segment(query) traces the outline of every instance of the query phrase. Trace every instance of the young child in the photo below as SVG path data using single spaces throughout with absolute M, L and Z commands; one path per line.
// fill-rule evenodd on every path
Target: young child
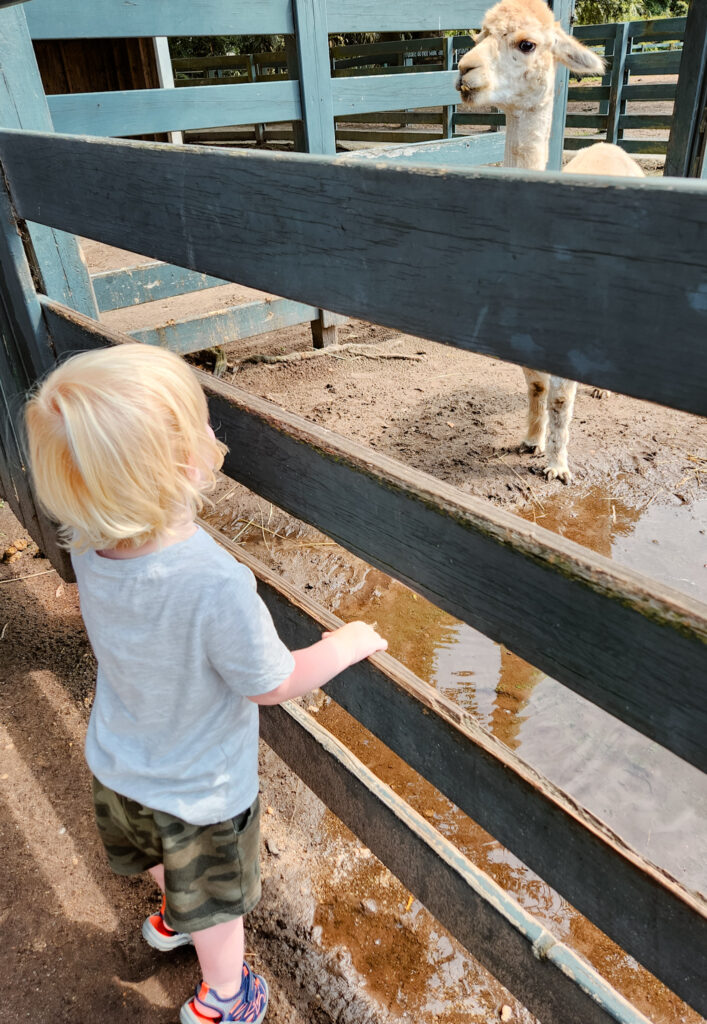
M 194 522 L 226 451 L 211 431 L 205 397 L 193 372 L 182 359 L 166 350 L 135 344 L 76 355 L 53 371 L 29 400 L 26 411 L 30 461 L 37 494 L 70 546 L 85 624 L 98 664 L 97 687 L 86 740 L 86 759 L 92 772 L 96 821 L 113 871 L 128 876 L 148 870 L 163 892 L 162 908 L 143 923 L 146 942 L 165 951 L 193 941 L 203 975 L 195 995 L 181 1007 L 181 1024 L 209 1021 L 261 1024 L 268 1002 L 267 983 L 244 962 L 243 916 L 259 901 L 258 704 L 275 705 L 320 687 L 345 668 L 388 646 L 368 624 L 351 622 L 310 647 L 290 653 L 278 637 L 268 611 L 256 593 L 254 577 Z

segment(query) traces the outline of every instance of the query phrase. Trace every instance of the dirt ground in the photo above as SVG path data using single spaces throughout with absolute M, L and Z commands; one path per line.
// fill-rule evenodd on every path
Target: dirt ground
M 0 567 L 0 846 L 3 868 L 0 963 L 6 987 L 2 1019 L 10 1024 L 31 1019 L 43 1024 L 94 1020 L 172 1022 L 197 976 L 190 949 L 165 957 L 145 946 L 139 926 L 156 901 L 148 881 L 115 878 L 107 869 L 94 828 L 82 748 L 96 668 L 80 618 L 75 586 L 61 581 L 32 544 L 11 513 L 4 503 L 0 508 L 0 554 L 15 545 Z M 524 378 L 517 367 L 367 324 L 352 323 L 341 329 L 340 341 L 376 344 L 375 359 L 343 354 L 271 365 L 239 362 L 251 353 L 289 354 L 311 349 L 308 326 L 229 345 L 225 380 L 498 505 L 510 507 L 608 555 L 617 508 L 659 507 L 700 518 L 706 513 L 707 425 L 693 416 L 620 396 L 598 401 L 581 385 L 572 430 L 570 461 L 576 481 L 569 487 L 543 480 L 539 459 L 518 453 L 525 412 Z M 510 1005 L 513 1021 L 533 1020 L 429 916 L 268 750 L 262 747 L 264 901 L 248 922 L 248 953 L 271 984 L 270 1024 L 468 1024 L 499 1019 L 502 1006 Z M 367 577 L 367 568 L 341 551 L 304 545 L 288 558 L 267 537 L 288 530 L 315 543 L 317 535 L 223 480 L 210 518 L 234 538 L 257 536 L 257 553 L 322 603 L 343 613 L 347 598 Z M 251 300 L 255 293 L 231 285 L 205 293 L 106 314 L 106 323 L 125 329 L 148 326 Z M 626 986 L 655 1020 L 671 1024 L 694 1024 L 700 1019 L 663 991 L 649 993 L 635 984 Z M 705 548 L 682 551 L 687 592 L 705 594 Z M 127 264 L 126 255 L 88 242 L 85 247 L 92 270 Z M 642 567 L 676 583 L 657 561 Z M 395 655 L 414 664 L 414 651 L 403 648 Z M 604 503 L 602 515 L 595 514 L 597 495 Z M 378 593 L 390 585 L 378 574 Z

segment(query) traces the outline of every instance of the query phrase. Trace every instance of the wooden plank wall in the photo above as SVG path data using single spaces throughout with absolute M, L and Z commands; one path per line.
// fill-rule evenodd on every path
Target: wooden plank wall
M 152 39 L 139 38 L 133 39 L 110 38 L 87 41 L 78 39 L 46 40 L 35 40 L 33 45 L 46 95 L 86 92 L 160 88 Z

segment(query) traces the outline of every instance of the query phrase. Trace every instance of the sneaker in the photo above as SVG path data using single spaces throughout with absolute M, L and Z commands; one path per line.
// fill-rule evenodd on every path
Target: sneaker
M 264 978 L 254 973 L 244 960 L 241 988 L 234 998 L 222 1001 L 203 981 L 196 987 L 195 996 L 183 1005 L 180 1012 L 180 1024 L 261 1024 L 265 1016 L 268 1003 L 268 987 Z M 197 1001 L 217 1013 L 216 1017 L 210 1017 L 200 1011 Z
M 170 951 L 184 945 L 192 943 L 191 935 L 174 931 L 164 922 L 164 913 L 166 905 L 166 896 L 163 896 L 162 903 L 159 912 L 150 916 L 142 924 L 142 935 L 149 945 L 161 951 Z

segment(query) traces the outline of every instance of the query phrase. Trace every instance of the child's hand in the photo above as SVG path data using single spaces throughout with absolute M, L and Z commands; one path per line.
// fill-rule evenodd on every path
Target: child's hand
M 337 630 L 323 633 L 322 639 L 328 638 L 335 640 L 341 653 L 347 660 L 348 664 L 352 665 L 366 658 L 377 651 L 385 651 L 389 644 L 375 631 L 373 627 L 361 621 L 355 621 L 345 625 Z

